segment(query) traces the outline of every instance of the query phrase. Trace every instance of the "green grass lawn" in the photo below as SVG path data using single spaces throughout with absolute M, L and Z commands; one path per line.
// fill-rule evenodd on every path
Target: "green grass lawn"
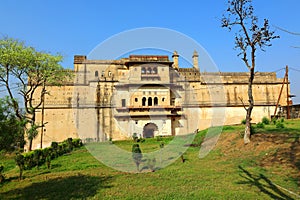
M 24 179 L 19 181 L 17 177 L 19 172 L 13 160 L 13 156 L 1 155 L 0 161 L 5 167 L 4 174 L 7 181 L 0 186 L 0 199 L 105 199 L 298 199 L 300 194 L 300 173 L 299 150 L 300 120 L 284 121 L 285 128 L 278 129 L 273 125 L 266 125 L 264 129 L 257 129 L 250 145 L 243 145 L 241 135 L 244 126 L 226 126 L 215 148 L 203 159 L 198 158 L 200 146 L 189 147 L 184 155 L 185 163 L 178 159 L 170 165 L 154 172 L 142 173 L 128 173 L 115 170 L 104 165 L 94 158 L 85 147 L 79 149 L 71 153 L 58 158 L 52 161 L 52 169 L 48 170 L 45 166 L 41 166 L 39 170 L 35 168 L 24 172 Z M 159 150 L 160 141 L 153 139 L 148 139 L 140 145 L 143 152 L 149 152 Z M 119 141 L 115 143 L 118 147 L 130 151 L 133 141 Z M 196 137 L 193 143 L 198 145 L 203 139 L 206 131 L 201 131 Z M 172 138 L 163 138 L 165 144 L 170 143 Z M 290 148 L 291 152 L 285 150 Z

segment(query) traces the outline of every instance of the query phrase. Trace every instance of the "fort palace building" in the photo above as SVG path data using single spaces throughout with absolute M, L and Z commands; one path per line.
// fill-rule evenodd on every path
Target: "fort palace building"
M 248 103 L 248 82 L 249 72 L 203 72 L 198 64 L 198 55 L 196 51 L 191 55 L 193 59 L 193 67 L 187 68 L 178 64 L 179 55 L 175 50 L 171 58 L 163 55 L 134 55 L 116 60 L 90 60 L 85 56 L 74 55 L 74 81 L 61 86 L 46 86 L 50 94 L 45 97 L 44 104 L 44 112 L 37 112 L 37 121 L 48 122 L 33 142 L 33 148 L 39 148 L 42 139 L 43 147 L 49 146 L 53 140 L 58 142 L 70 137 L 75 138 L 79 137 L 86 141 L 98 141 L 117 140 L 131 138 L 134 133 L 141 137 L 148 137 L 189 134 L 201 129 L 224 124 L 239 124 L 245 117 L 246 113 L 244 108 Z M 252 122 L 259 122 L 264 116 L 271 117 L 274 113 L 283 79 L 276 77 L 276 73 L 259 72 L 254 75 L 253 93 L 255 105 L 252 115 Z M 283 93 L 279 104 L 285 107 L 287 94 Z

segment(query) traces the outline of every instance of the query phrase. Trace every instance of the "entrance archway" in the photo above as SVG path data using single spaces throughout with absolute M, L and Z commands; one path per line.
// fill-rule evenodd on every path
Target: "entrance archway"
M 154 132 L 159 130 L 158 129 L 158 128 L 156 124 L 152 123 L 148 123 L 144 126 L 143 131 L 143 137 L 146 138 L 153 138 L 154 136 Z

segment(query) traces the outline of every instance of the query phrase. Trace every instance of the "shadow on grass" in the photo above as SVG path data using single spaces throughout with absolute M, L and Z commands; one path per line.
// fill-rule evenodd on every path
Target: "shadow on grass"
M 243 172 L 239 175 L 245 179 L 247 180 L 238 182 L 238 184 L 247 184 L 252 186 L 256 186 L 262 192 L 266 194 L 271 198 L 273 199 L 284 200 L 293 200 L 293 198 L 289 196 L 284 193 L 265 176 L 262 174 L 256 175 L 252 174 L 241 166 L 239 166 L 239 169 Z
M 4 193 L 0 193 L 0 199 L 29 199 L 33 200 L 44 199 L 84 199 L 95 196 L 101 189 L 109 188 L 112 187 L 108 184 L 111 177 L 100 177 L 92 176 L 81 175 L 77 176 L 73 176 L 60 178 L 51 179 L 44 182 L 34 183 L 26 187 L 19 189 L 14 189 Z

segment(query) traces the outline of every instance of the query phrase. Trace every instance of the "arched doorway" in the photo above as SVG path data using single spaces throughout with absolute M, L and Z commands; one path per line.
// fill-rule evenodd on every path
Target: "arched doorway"
M 148 123 L 144 126 L 143 133 L 143 137 L 146 138 L 150 138 L 154 137 L 154 132 L 159 130 L 158 129 L 158 128 L 156 124 L 152 123 Z

